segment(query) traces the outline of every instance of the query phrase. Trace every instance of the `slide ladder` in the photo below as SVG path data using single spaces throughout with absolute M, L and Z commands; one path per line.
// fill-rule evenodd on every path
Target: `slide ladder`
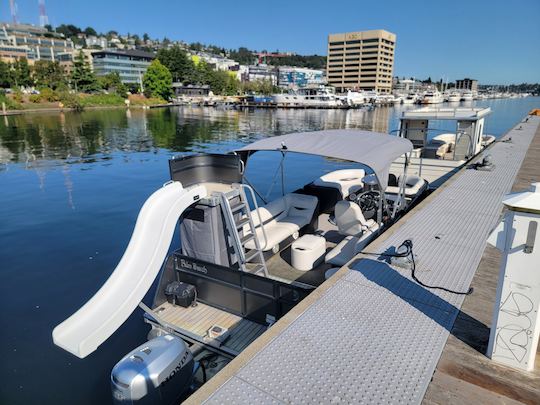
M 122 325 L 143 299 L 159 272 L 168 253 L 178 220 L 184 210 L 208 194 L 206 188 L 201 185 L 194 185 L 184 189 L 180 182 L 169 182 L 150 196 L 141 209 L 131 238 L 126 250 L 117 266 L 109 278 L 94 296 L 75 313 L 55 328 L 52 334 L 54 343 L 78 357 L 83 358 L 92 353 Z
M 245 194 L 244 189 L 250 187 L 242 184 L 235 184 L 232 191 L 221 193 L 221 204 L 228 232 L 232 239 L 232 246 L 239 263 L 240 269 L 243 271 L 258 275 L 261 274 L 268 278 L 268 273 L 263 253 L 258 239 L 256 236 L 256 231 L 247 199 Z M 245 243 L 253 240 L 255 245 L 255 249 L 246 250 Z M 260 216 L 257 208 L 256 213 Z M 259 222 L 261 227 L 263 222 Z M 262 229 L 263 234 L 265 229 Z

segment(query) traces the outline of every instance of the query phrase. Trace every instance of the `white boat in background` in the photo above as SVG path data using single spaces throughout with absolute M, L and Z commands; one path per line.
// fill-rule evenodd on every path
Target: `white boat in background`
M 402 104 L 413 104 L 417 102 L 418 98 L 418 96 L 414 93 L 409 93 L 408 95 L 403 98 L 402 102 L 404 103 Z
M 286 107 L 303 107 L 326 108 L 337 107 L 344 104 L 336 95 L 333 87 L 325 86 L 311 86 L 289 91 L 289 93 L 272 95 L 272 101 L 279 106 Z
M 435 90 L 430 90 L 432 91 L 427 91 L 423 96 L 421 100 L 421 104 L 438 104 L 443 102 L 444 100 L 442 95 L 439 91 Z
M 430 188 L 437 188 L 472 158 L 480 153 L 496 139 L 493 135 L 484 135 L 485 119 L 491 112 L 490 108 L 442 108 L 438 107 L 425 107 L 404 111 L 400 118 L 399 136 L 409 139 L 413 144 L 413 150 L 410 156 L 410 165 L 407 173 L 423 178 L 430 183 Z M 434 123 L 443 121 L 455 123 L 454 130 L 439 131 Z M 391 172 L 399 170 L 405 160 L 401 159 L 393 163 Z
M 466 91 L 462 93 L 461 97 L 461 101 L 472 101 L 474 98 L 474 96 L 472 92 L 470 91 Z
M 447 101 L 451 103 L 460 102 L 461 98 L 461 94 L 460 93 L 456 91 L 451 91 L 453 92 L 448 93 L 447 97 Z

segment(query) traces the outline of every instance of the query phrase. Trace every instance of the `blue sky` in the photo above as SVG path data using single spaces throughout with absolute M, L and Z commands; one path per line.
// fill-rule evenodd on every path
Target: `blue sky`
M 326 54 L 326 38 L 329 33 L 381 28 L 397 33 L 395 75 L 406 76 L 456 79 L 467 76 L 479 79 L 481 83 L 501 83 L 540 82 L 540 0 L 523 0 L 385 1 L 381 0 L 293 1 L 274 0 L 270 1 L 239 0 L 231 1 L 206 0 L 192 1 L 154 0 L 150 1 L 104 0 L 46 0 L 47 13 L 51 24 L 70 23 L 83 27 L 91 26 L 100 31 L 116 30 L 122 33 L 147 33 L 152 37 L 178 39 L 193 42 L 211 43 L 229 48 L 245 46 L 251 49 L 284 50 L 305 54 Z M 38 0 L 17 0 L 20 21 L 38 24 Z M 10 20 L 8 0 L 0 0 L 0 20 Z

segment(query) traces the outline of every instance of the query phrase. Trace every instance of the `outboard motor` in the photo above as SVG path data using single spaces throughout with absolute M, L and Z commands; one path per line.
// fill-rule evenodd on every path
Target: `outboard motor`
M 191 352 L 183 340 L 175 336 L 168 334 L 151 340 L 135 349 L 121 359 L 113 368 L 111 374 L 111 381 L 113 401 L 116 404 L 167 404 L 178 403 L 179 398 L 191 386 L 194 364 L 194 360 Z

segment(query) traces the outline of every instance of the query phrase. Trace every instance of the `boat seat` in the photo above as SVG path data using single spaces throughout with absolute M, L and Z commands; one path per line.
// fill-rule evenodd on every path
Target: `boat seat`
M 413 175 L 409 175 L 406 177 L 405 188 L 405 197 L 413 197 L 417 195 L 424 187 L 426 183 L 424 179 L 418 176 Z M 399 194 L 399 185 L 403 176 L 400 176 L 396 186 L 390 185 L 386 188 L 385 193 L 388 194 Z
M 312 183 L 317 186 L 333 188 L 339 190 L 343 199 L 352 193 L 362 189 L 363 185 L 362 179 L 364 178 L 366 172 L 362 169 L 344 169 L 330 172 L 320 177 Z
M 357 253 L 361 251 L 374 235 L 379 226 L 373 219 L 366 220 L 358 204 L 348 201 L 341 201 L 336 204 L 335 213 L 335 218 L 339 233 L 346 236 L 343 240 L 328 253 L 325 258 L 325 262 L 338 266 L 342 266 L 354 257 Z
M 358 236 L 367 231 L 372 231 L 378 228 L 377 222 L 372 219 L 366 220 L 359 205 L 350 201 L 339 201 L 335 207 L 335 219 L 339 234 L 350 236 Z
M 260 246 L 263 251 L 269 251 L 286 239 L 292 236 L 305 226 L 310 224 L 316 209 L 319 200 L 314 196 L 295 193 L 289 193 L 284 196 L 272 201 L 264 206 L 257 208 L 259 212 L 267 239 L 266 243 L 256 210 L 251 211 L 251 216 L 256 228 L 256 233 Z M 255 249 L 255 241 L 252 240 L 245 243 L 245 247 L 249 249 Z M 249 232 L 249 225 L 244 225 L 244 232 Z

